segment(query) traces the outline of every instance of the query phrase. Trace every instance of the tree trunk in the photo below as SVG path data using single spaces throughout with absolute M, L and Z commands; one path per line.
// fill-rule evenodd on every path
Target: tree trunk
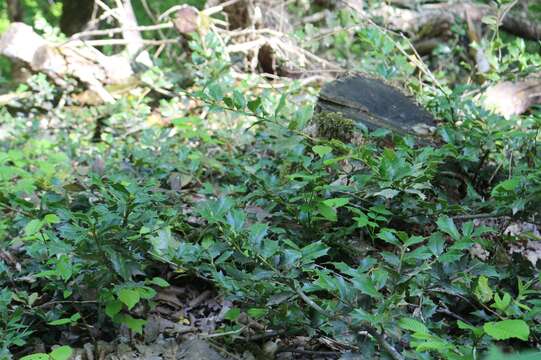
M 19 0 L 7 0 L 7 11 L 8 17 L 11 22 L 22 22 L 23 18 L 23 11 L 21 3 Z
M 123 30 L 122 33 L 124 39 L 128 42 L 127 51 L 131 59 L 148 67 L 152 67 L 152 61 L 148 52 L 144 50 L 143 38 L 138 30 L 132 30 L 138 26 L 136 17 L 130 0 L 116 0 L 119 17 L 120 24 Z
M 62 0 L 63 6 L 63 10 L 60 21 L 60 27 L 63 33 L 69 36 L 84 30 L 90 20 L 91 20 L 95 4 L 94 0 Z

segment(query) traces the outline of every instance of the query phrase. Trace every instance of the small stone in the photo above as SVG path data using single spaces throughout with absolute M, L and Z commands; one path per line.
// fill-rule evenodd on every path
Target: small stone
M 263 346 L 263 352 L 269 356 L 272 357 L 275 355 L 278 349 L 278 345 L 273 341 L 267 341 Z

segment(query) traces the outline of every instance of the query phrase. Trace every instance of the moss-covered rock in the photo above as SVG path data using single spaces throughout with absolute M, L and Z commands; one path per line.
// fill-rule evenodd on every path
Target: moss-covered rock
M 314 114 L 312 121 L 313 124 L 316 128 L 316 132 L 317 136 L 323 138 L 331 140 L 332 139 L 336 139 L 346 143 L 350 142 L 354 136 L 356 126 L 355 121 L 345 117 L 340 112 L 322 112 Z

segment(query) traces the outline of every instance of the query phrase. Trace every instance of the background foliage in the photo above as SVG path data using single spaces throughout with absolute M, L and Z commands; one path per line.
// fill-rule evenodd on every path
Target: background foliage
M 213 31 L 189 41 L 190 61 L 153 68 L 141 74 L 150 96 L 139 96 L 136 92 L 111 105 L 58 107 L 64 92 L 39 73 L 15 90 L 9 80 L 7 62 L 0 63 L 5 89 L 34 94 L 18 106 L 1 109 L 0 196 L 0 247 L 17 259 L 13 263 L 7 255 L 0 258 L 0 357 L 9 358 L 40 340 L 46 344 L 79 345 L 91 337 L 89 327 L 117 329 L 123 326 L 140 335 L 158 290 L 178 281 L 210 282 L 234 304 L 221 325 L 220 333 L 242 334 L 247 326 L 241 319 L 246 316 L 284 336 L 331 337 L 346 350 L 361 351 L 367 358 L 456 359 L 503 358 L 495 343 L 518 359 L 518 352 L 539 347 L 541 301 L 539 270 L 518 253 L 508 251 L 511 247 L 540 239 L 535 230 L 541 201 L 541 171 L 538 141 L 541 115 L 538 108 L 509 120 L 484 110 L 471 95 L 483 85 L 457 83 L 472 67 L 460 61 L 440 65 L 466 51 L 457 45 L 465 29 L 458 23 L 448 49 L 436 49 L 430 59 L 435 79 L 417 69 L 403 51 L 408 42 L 375 26 L 332 34 L 327 41 L 309 41 L 317 29 L 307 25 L 295 32 L 303 45 L 355 70 L 403 83 L 441 121 L 434 144 L 421 143 L 413 137 L 355 129 L 364 137 L 361 145 L 310 136 L 303 130 L 310 125 L 317 89 L 290 80 L 285 88 L 261 87 L 266 81 L 258 76 L 235 79 L 232 63 Z M 487 50 L 494 65 L 486 76 L 489 83 L 526 74 L 541 65 L 537 44 L 504 35 L 493 38 Z M 56 25 L 61 8 L 48 2 L 24 1 L 26 21 Z M 332 15 L 328 22 L 346 27 L 359 21 L 344 11 Z M 141 126 L 156 117 L 169 119 L 167 126 Z M 149 20 L 135 0 L 138 20 L 144 24 Z M 513 224 L 529 229 L 515 234 L 503 231 Z M 153 5 L 160 13 L 176 2 L 165 1 Z M 6 25 L 4 5 L 0 3 L 0 32 Z M 72 344 L 60 335 L 68 330 L 77 335 Z M 226 346 L 248 340 L 223 336 Z M 52 358 L 69 356 L 71 348 L 61 348 Z M 314 9 L 295 5 L 289 11 L 310 13 Z M 179 73 L 192 75 L 189 88 L 179 78 Z M 164 98 L 155 88 L 175 94 Z

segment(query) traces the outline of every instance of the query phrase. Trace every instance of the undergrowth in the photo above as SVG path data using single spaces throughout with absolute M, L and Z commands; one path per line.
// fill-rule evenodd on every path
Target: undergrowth
M 541 172 L 538 142 L 541 119 L 537 111 L 509 121 L 482 109 L 466 95 L 468 88 L 438 88 L 416 80 L 407 83 L 441 122 L 434 145 L 419 144 L 415 138 L 382 131 L 363 133 L 361 145 L 306 135 L 314 104 L 314 89 L 305 89 L 294 82 L 284 91 L 258 89 L 259 79 L 235 80 L 213 34 L 191 42 L 195 85 L 187 90 L 162 81 L 169 92 L 181 91 L 174 99 L 127 97 L 115 104 L 89 108 L 55 108 L 60 94 L 42 77 L 33 79 L 34 98 L 22 110 L 2 111 L 2 123 L 10 132 L 0 145 L 0 243 L 3 251 L 0 263 L 0 357 L 8 358 L 38 338 L 46 344 L 70 345 L 54 329 L 71 329 L 80 334 L 76 344 L 90 337 L 91 329 L 125 326 L 140 335 L 157 289 L 180 277 L 212 282 L 234 305 L 220 331 L 241 334 L 247 325 L 239 319 L 242 313 L 282 335 L 328 336 L 349 349 L 361 351 L 367 358 L 420 359 L 479 359 L 496 343 L 512 352 L 539 347 L 541 296 L 538 271 L 530 263 L 508 251 L 509 245 L 524 240 L 502 233 L 501 222 L 537 222 L 541 196 Z M 386 74 L 413 71 L 405 56 L 375 30 L 361 30 L 357 45 L 386 60 Z M 168 118 L 169 126 L 136 128 L 152 117 Z M 62 126 L 44 126 L 44 110 L 56 109 L 53 116 Z M 147 74 L 151 83 L 167 77 L 167 71 L 156 70 Z M 85 124 L 86 118 L 101 118 L 99 133 L 93 123 Z M 516 43 L 501 44 L 502 51 L 514 51 Z M 199 110 L 186 111 L 187 102 L 199 103 Z M 501 219 L 500 223 L 482 223 L 485 218 Z M 241 340 L 224 337 L 228 343 Z

